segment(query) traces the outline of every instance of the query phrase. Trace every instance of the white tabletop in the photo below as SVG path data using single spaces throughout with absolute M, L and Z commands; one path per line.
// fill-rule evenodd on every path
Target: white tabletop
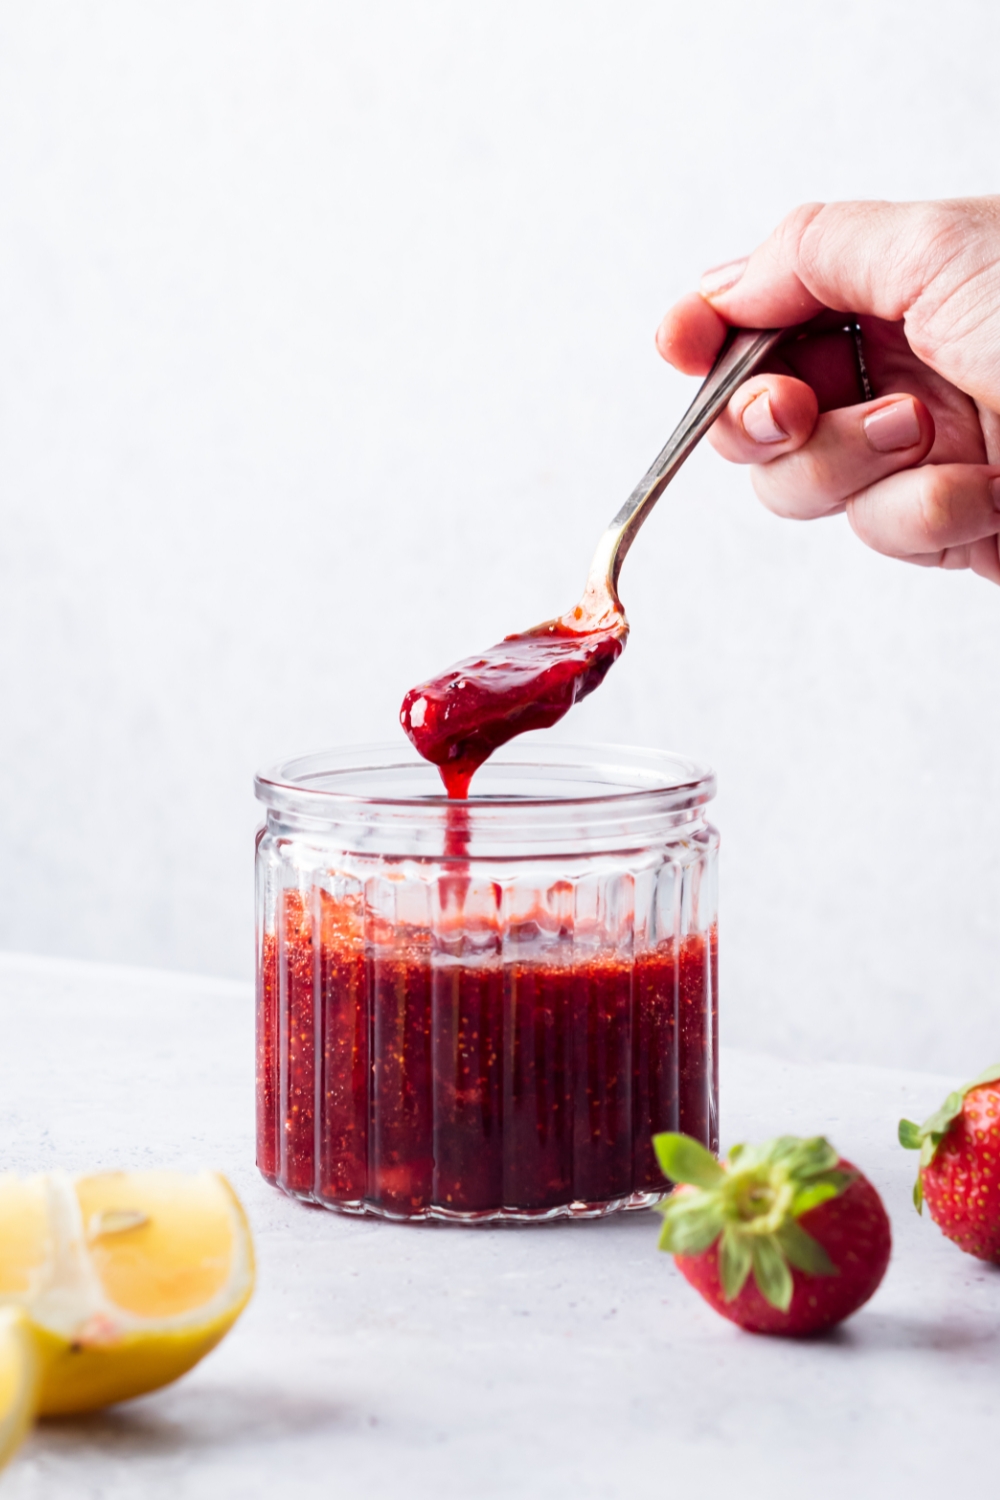
M 723 1054 L 723 1141 L 823 1131 L 877 1183 L 892 1217 L 896 1249 L 885 1283 L 871 1303 L 832 1337 L 805 1344 L 744 1335 L 708 1310 L 655 1247 L 659 1220 L 652 1214 L 525 1228 L 406 1226 L 346 1218 L 291 1202 L 260 1180 L 252 1162 L 252 1006 L 250 986 L 133 970 L 7 956 L 0 959 L 0 1138 L 7 1170 L 206 1164 L 227 1172 L 248 1207 L 259 1253 L 259 1289 L 249 1309 L 219 1350 L 175 1387 L 93 1417 L 47 1423 L 38 1428 L 0 1483 L 9 1500 L 303 1497 L 529 1497 L 533 1500 L 680 1494 L 703 1497 L 938 1496 L 994 1472 L 1000 1389 L 1000 1272 L 961 1254 L 909 1205 L 914 1159 L 893 1144 L 899 1113 L 923 1117 L 955 1080 L 844 1066 L 798 1066 L 740 1053 Z

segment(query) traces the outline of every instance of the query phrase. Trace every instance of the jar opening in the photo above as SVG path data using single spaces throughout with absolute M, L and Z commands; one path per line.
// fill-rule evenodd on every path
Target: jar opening
M 690 758 L 663 751 L 607 745 L 573 746 L 540 736 L 524 736 L 504 747 L 479 770 L 468 802 L 452 802 L 444 796 L 437 769 L 404 746 L 379 744 L 324 751 L 285 761 L 255 777 L 256 796 L 268 809 L 268 825 L 279 834 L 283 828 L 333 835 L 344 847 L 394 855 L 447 855 L 449 822 L 461 817 L 466 854 L 506 856 L 531 849 L 540 854 L 621 849 L 676 836 L 678 828 L 702 822 L 701 808 L 715 795 L 715 773 Z
M 678 754 L 635 747 L 551 744 L 524 736 L 514 744 L 505 746 L 478 770 L 468 802 L 470 808 L 483 803 L 517 805 L 618 800 L 653 794 L 688 806 L 709 801 L 715 793 L 715 775 L 709 768 Z M 330 800 L 409 805 L 447 804 L 437 768 L 402 745 L 372 744 L 318 752 L 286 760 L 256 775 L 256 794 L 265 805 L 280 806 L 286 795 L 311 798 L 316 808 Z

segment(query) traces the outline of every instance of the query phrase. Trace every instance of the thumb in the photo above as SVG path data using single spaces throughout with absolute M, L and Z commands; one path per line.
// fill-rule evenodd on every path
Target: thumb
M 705 274 L 701 294 L 730 324 L 754 327 L 786 326 L 804 321 L 824 308 L 904 322 L 907 338 L 916 355 L 967 392 L 989 402 L 996 401 L 998 381 L 992 352 L 1000 340 L 1000 197 L 933 203 L 855 202 L 805 205 L 793 211 L 745 262 L 737 262 Z

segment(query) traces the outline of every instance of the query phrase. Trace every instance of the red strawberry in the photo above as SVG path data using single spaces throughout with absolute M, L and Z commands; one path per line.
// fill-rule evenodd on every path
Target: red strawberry
M 750 1331 L 797 1336 L 814 1333 L 846 1318 L 872 1296 L 886 1271 L 892 1246 L 889 1220 L 876 1189 L 823 1138 L 782 1137 L 759 1146 L 734 1146 L 722 1164 L 688 1136 L 668 1132 L 653 1138 L 661 1168 L 678 1186 L 660 1210 L 665 1221 L 659 1248 L 674 1252 L 676 1265 L 716 1311 Z
M 1000 1263 L 1000 1065 L 994 1066 L 948 1096 L 943 1106 L 920 1127 L 908 1120 L 899 1121 L 899 1141 L 904 1147 L 922 1151 L 913 1201 L 920 1212 L 925 1198 L 934 1222 L 963 1250 L 983 1260 Z

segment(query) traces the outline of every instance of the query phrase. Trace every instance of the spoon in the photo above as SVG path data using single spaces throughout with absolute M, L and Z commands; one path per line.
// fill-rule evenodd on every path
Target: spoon
M 439 767 L 449 797 L 466 798 L 472 775 L 496 748 L 522 732 L 549 727 L 598 686 L 624 647 L 629 628 L 617 589 L 620 568 L 636 534 L 674 474 L 714 422 L 740 383 L 749 376 L 782 337 L 785 330 L 732 330 L 710 372 L 672 436 L 602 536 L 591 565 L 583 598 L 572 611 L 505 640 L 410 690 L 399 711 L 402 727 L 420 754 Z
M 709 373 L 671 437 L 600 538 L 590 568 L 582 603 L 564 620 L 577 620 L 576 629 L 599 629 L 624 615 L 618 594 L 618 580 L 622 564 L 638 532 L 672 478 L 720 414 L 739 385 L 754 372 L 788 330 L 760 330 L 732 329 Z

